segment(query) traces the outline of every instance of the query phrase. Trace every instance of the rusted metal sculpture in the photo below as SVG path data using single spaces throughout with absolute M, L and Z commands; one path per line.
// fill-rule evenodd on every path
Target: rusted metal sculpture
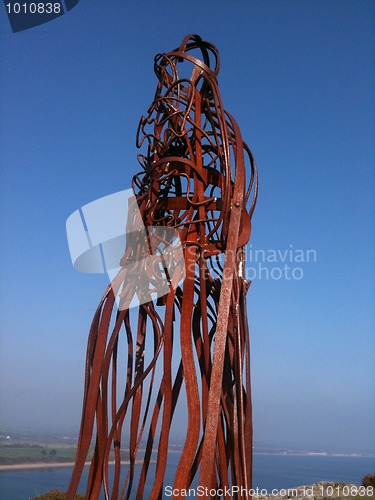
M 184 443 L 178 465 L 174 473 L 174 497 L 184 496 L 182 491 L 193 484 L 207 487 L 207 497 L 214 496 L 209 490 L 237 485 L 250 490 L 252 470 L 252 421 L 250 379 L 250 355 L 246 300 L 249 284 L 244 275 L 244 247 L 250 236 L 251 219 L 257 196 L 257 178 L 255 162 L 249 148 L 242 140 L 239 128 L 232 116 L 224 110 L 218 88 L 219 57 L 216 47 L 195 35 L 185 37 L 178 49 L 155 57 L 155 71 L 158 81 L 155 97 L 146 117 L 141 118 L 137 136 L 137 147 L 148 144 L 147 153 L 139 157 L 143 172 L 134 176 L 133 188 L 145 227 L 162 226 L 176 229 L 181 239 L 185 271 L 183 283 L 173 288 L 162 298 L 139 305 L 134 329 L 129 308 L 116 308 L 115 293 L 117 289 L 127 290 L 128 273 L 121 271 L 106 291 L 94 316 L 88 342 L 83 412 L 76 462 L 67 498 L 72 499 L 77 488 L 93 435 L 96 441 L 87 488 L 87 499 L 97 499 L 103 488 L 107 499 L 130 498 L 163 498 L 170 432 L 177 403 L 186 395 L 187 423 L 181 422 L 180 430 Z M 119 342 L 125 342 L 127 371 L 122 402 L 118 402 L 117 356 Z M 132 243 L 125 250 L 123 263 L 138 251 Z M 121 464 L 122 449 L 128 450 L 128 464 Z M 154 373 L 160 364 L 162 376 L 158 384 Z M 108 463 L 114 460 L 114 474 L 109 474 Z M 150 362 L 145 361 L 146 352 L 152 352 Z M 157 384 L 156 397 L 152 399 L 153 385 Z M 140 451 L 140 442 L 145 438 L 145 449 Z M 251 177 L 246 181 L 246 162 Z M 152 492 L 145 494 L 146 481 Z

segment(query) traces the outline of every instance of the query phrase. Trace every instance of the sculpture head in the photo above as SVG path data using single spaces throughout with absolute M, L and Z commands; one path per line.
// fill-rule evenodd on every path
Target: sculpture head
M 236 177 L 236 155 L 243 155 L 243 148 L 248 150 L 252 173 L 249 188 L 245 191 L 245 179 L 242 224 L 243 234 L 240 240 L 242 246 L 248 240 L 250 232 L 250 215 L 246 206 L 253 182 L 254 168 L 252 155 L 243 142 L 237 125 L 223 107 L 218 89 L 217 78 L 220 66 L 218 51 L 215 46 L 196 35 L 187 35 L 179 47 L 167 53 L 157 54 L 154 64 L 155 72 L 158 79 L 154 100 L 146 116 L 141 118 L 137 134 L 137 146 L 141 147 L 147 142 L 147 153 L 138 157 L 144 171 L 135 176 L 133 187 L 138 197 L 138 203 L 148 225 L 162 224 L 177 228 L 184 243 L 196 220 L 205 222 L 205 241 L 200 241 L 199 245 L 204 247 L 206 255 L 220 253 L 225 246 L 234 184 Z

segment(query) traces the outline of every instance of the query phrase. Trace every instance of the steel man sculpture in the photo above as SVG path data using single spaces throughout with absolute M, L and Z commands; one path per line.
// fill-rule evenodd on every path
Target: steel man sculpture
M 250 236 L 250 223 L 256 200 L 257 178 L 255 162 L 248 146 L 243 142 L 237 122 L 223 108 L 218 88 L 219 57 L 216 47 L 195 35 L 185 37 L 177 50 L 155 56 L 155 72 L 158 79 L 155 97 L 146 117 L 141 118 L 137 136 L 137 145 L 148 150 L 138 158 L 144 170 L 134 177 L 133 188 L 144 228 L 173 228 L 179 236 L 182 249 L 182 263 L 175 259 L 174 270 L 184 268 L 184 279 L 156 301 L 140 301 L 135 317 L 127 305 L 116 306 L 116 292 L 128 305 L 136 286 L 136 280 L 127 263 L 142 260 L 142 245 L 150 247 L 150 235 L 141 230 L 127 242 L 120 272 L 105 292 L 94 317 L 88 342 L 83 413 L 76 461 L 67 498 L 72 500 L 78 485 L 93 435 L 97 440 L 90 468 L 86 497 L 95 500 L 103 488 L 107 499 L 130 498 L 163 498 L 171 431 L 178 402 L 186 406 L 186 422 L 179 416 L 179 431 L 183 444 L 178 464 L 173 474 L 174 497 L 183 496 L 183 490 L 192 485 L 206 487 L 206 497 L 216 497 L 213 491 L 233 485 L 251 489 L 252 461 L 252 424 L 250 378 L 250 355 L 246 300 L 249 284 L 244 275 L 244 248 Z M 146 272 L 154 287 L 158 286 L 158 272 L 138 268 L 138 272 Z M 126 364 L 126 375 L 120 384 L 118 362 Z M 125 345 L 125 359 L 118 359 L 119 345 Z M 124 464 L 124 449 L 128 460 Z

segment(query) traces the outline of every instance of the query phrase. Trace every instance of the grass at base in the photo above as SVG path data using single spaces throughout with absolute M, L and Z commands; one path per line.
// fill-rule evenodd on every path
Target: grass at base
M 38 496 L 30 500 L 66 500 L 66 493 L 60 491 L 54 490 L 53 491 L 47 492 L 47 493 L 40 496 Z M 74 498 L 74 500 L 85 500 L 85 496 L 84 495 L 76 494 Z

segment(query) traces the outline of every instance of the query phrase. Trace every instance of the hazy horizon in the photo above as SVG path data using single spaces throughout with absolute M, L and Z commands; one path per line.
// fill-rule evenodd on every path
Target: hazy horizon
M 64 429 L 47 431 L 44 429 L 32 429 L 12 428 L 8 428 L 0 429 L 0 445 L 9 445 L 15 441 L 20 443 L 29 441 L 33 443 L 55 442 L 61 444 L 67 444 L 73 447 L 79 436 L 79 429 Z M 281 442 L 275 443 L 254 439 L 253 450 L 254 453 L 287 453 L 319 453 L 351 455 L 359 455 L 375 457 L 375 452 L 372 448 L 364 449 L 352 449 L 345 446 L 345 445 L 333 447 L 310 446 L 306 447 L 291 446 L 289 442 Z M 181 435 L 171 434 L 169 445 L 170 447 L 179 446 L 183 446 L 184 440 Z M 129 436 L 125 434 L 122 446 L 126 450 Z M 146 440 L 141 441 L 140 450 L 146 444 Z M 95 444 L 93 439 L 92 446 Z M 157 441 L 155 441 L 155 446 L 157 445 Z

